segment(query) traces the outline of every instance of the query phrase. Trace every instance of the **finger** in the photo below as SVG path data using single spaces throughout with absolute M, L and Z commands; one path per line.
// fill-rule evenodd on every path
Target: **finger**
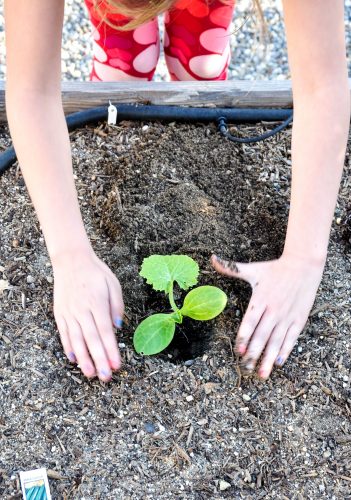
M 101 341 L 103 345 L 110 367 L 115 370 L 119 369 L 121 366 L 121 358 L 120 353 L 118 347 L 116 336 L 114 332 L 111 320 L 109 306 L 108 302 L 104 301 L 96 305 L 93 313 L 96 326 L 100 336 Z
M 215 270 L 220 273 L 226 276 L 231 277 L 238 278 L 248 282 L 252 287 L 257 283 L 256 274 L 256 267 L 254 263 L 242 263 L 236 262 L 232 260 L 226 260 L 219 257 L 215 255 L 211 255 L 211 263 Z
M 270 315 L 266 311 L 263 315 L 258 324 L 251 338 L 244 357 L 243 358 L 242 363 L 248 371 L 252 371 L 256 365 L 256 364 L 264 349 L 269 339 L 276 324 L 276 320 Z
M 90 378 L 96 376 L 96 372 L 95 367 L 91 358 L 89 354 L 82 330 L 79 323 L 76 319 L 72 317 L 67 322 L 70 342 L 72 346 L 78 362 L 80 368 L 84 374 L 86 376 Z
M 273 331 L 266 346 L 263 358 L 259 369 L 258 374 L 262 379 L 266 380 L 270 375 L 287 333 L 288 327 L 286 323 L 283 323 L 276 325 Z
M 282 345 L 276 359 L 276 365 L 281 366 L 285 363 L 296 343 L 297 339 L 304 327 L 294 322 L 289 328 L 286 334 Z
M 110 311 L 109 314 L 112 319 L 113 324 L 118 328 L 122 328 L 123 322 L 124 309 L 124 305 L 122 291 L 121 286 L 117 278 L 113 276 L 112 278 L 106 277 L 106 282 L 108 290 L 109 296 Z
M 70 362 L 75 363 L 77 362 L 77 360 L 72 347 L 69 337 L 67 324 L 63 316 L 57 316 L 55 315 L 56 324 L 59 331 L 62 345 L 65 353 Z
M 258 302 L 256 298 L 252 297 L 250 301 L 247 309 L 240 325 L 237 336 L 235 346 L 236 351 L 241 355 L 245 354 L 249 342 L 253 334 L 265 311 L 265 306 L 264 301 Z
M 80 316 L 78 320 L 82 329 L 85 341 L 91 356 L 94 362 L 98 377 L 105 382 L 111 380 L 112 373 L 106 352 L 96 324 L 94 316 L 90 310 L 89 310 Z

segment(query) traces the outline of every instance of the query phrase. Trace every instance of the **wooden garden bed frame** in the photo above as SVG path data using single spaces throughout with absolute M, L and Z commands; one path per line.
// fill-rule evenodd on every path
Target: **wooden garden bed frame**
M 204 107 L 270 108 L 293 108 L 291 80 L 260 80 L 256 81 L 238 80 L 205 82 L 198 81 L 182 82 L 132 82 L 90 82 L 68 81 L 62 82 L 62 100 L 65 114 L 71 113 L 98 106 L 108 105 L 109 98 L 113 103 L 131 103 Z M 0 80 L 0 122 L 7 121 L 5 107 L 5 82 Z M 348 83 L 351 90 L 351 77 Z
M 71 113 L 94 107 L 108 104 L 109 99 L 115 103 L 139 103 L 143 104 L 192 106 L 201 107 L 281 107 L 292 107 L 291 81 L 278 81 L 270 80 L 262 81 L 230 80 L 232 81 L 193 82 L 148 82 L 90 82 L 68 81 L 62 82 L 62 97 L 65 114 Z M 6 121 L 5 102 L 5 82 L 0 80 L 0 122 Z

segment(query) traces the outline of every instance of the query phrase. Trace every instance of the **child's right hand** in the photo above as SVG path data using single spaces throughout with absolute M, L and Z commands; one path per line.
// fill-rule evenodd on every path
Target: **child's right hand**
M 115 333 L 113 329 L 113 323 L 121 329 L 124 309 L 121 287 L 119 281 L 106 264 L 101 261 L 92 250 L 88 252 L 71 252 L 52 259 L 54 275 L 54 314 L 64 350 L 70 362 L 77 362 L 83 373 L 88 377 L 98 376 L 103 382 L 110 381 L 112 374 L 111 370 L 118 370 L 122 364 Z

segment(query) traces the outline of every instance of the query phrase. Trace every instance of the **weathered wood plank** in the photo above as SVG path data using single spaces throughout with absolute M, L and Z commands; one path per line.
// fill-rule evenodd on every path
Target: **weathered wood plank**
M 89 82 L 68 81 L 62 82 L 62 96 L 64 110 L 66 114 L 97 106 L 107 105 L 109 99 L 116 103 L 142 103 L 205 107 L 275 107 L 288 108 L 292 107 L 292 100 L 291 81 L 267 80 L 252 81 L 240 80 L 230 80 L 232 81 L 192 82 Z M 5 108 L 4 81 L 0 81 L 0 121 L 6 120 Z M 351 78 L 349 82 L 351 89 Z
M 110 99 L 116 102 L 127 103 L 137 103 L 162 104 L 184 106 L 249 107 L 291 107 L 292 103 L 291 85 L 290 81 L 263 81 L 259 82 L 237 81 L 233 80 L 228 82 L 119 82 L 112 83 L 98 82 L 87 82 L 78 84 L 74 82 L 63 83 L 63 100 L 67 107 L 71 111 L 104 104 Z
M 104 82 L 63 82 L 62 88 L 64 107 L 70 112 L 88 107 L 106 104 L 109 98 L 115 102 L 132 103 L 136 102 L 141 103 L 194 106 L 239 107 L 291 107 L 292 103 L 291 85 L 290 81 L 263 81 L 259 82 L 239 81 L 223 81 L 219 82 L 114 82 L 110 83 Z
M 258 81 L 254 82 L 241 80 L 232 80 L 234 81 L 190 82 L 90 82 L 67 81 L 62 82 L 62 96 L 64 110 L 66 114 L 93 107 L 107 104 L 109 99 L 114 102 L 127 103 L 142 103 L 204 107 L 292 107 L 291 81 Z M 0 121 L 6 120 L 5 113 L 5 82 L 0 80 Z

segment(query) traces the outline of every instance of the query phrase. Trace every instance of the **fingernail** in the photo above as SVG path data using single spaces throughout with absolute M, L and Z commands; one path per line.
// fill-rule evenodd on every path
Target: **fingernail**
M 95 376 L 96 375 L 95 370 L 93 366 L 89 364 L 85 365 L 83 370 L 86 375 L 86 376 L 90 378 Z
M 227 267 L 229 264 L 229 262 L 216 255 L 214 256 L 218 263 L 224 267 Z
M 111 372 L 108 370 L 102 369 L 100 372 L 100 374 L 104 377 L 111 377 Z
M 259 377 L 264 378 L 268 377 L 267 376 L 267 374 L 265 370 L 259 370 L 258 375 L 259 373 Z
M 245 363 L 243 363 L 246 370 L 251 371 L 254 369 L 255 363 L 251 360 L 253 359 L 249 359 L 249 360 L 243 362 Z
M 244 354 L 246 351 L 246 346 L 242 344 L 238 346 L 237 350 L 239 354 Z
M 115 370 L 119 369 L 120 365 L 121 365 L 120 361 L 116 360 L 109 360 L 110 365 L 113 370 Z
M 68 358 L 70 362 L 75 363 L 77 360 L 75 354 L 72 352 L 71 351 L 68 355 Z
M 276 360 L 276 364 L 281 365 L 283 364 L 283 358 L 280 356 L 278 356 Z
M 235 261 L 231 260 L 227 260 L 220 258 L 222 257 L 215 256 L 216 259 L 219 264 L 226 269 L 228 269 L 237 273 L 239 273 L 239 270 Z
M 114 320 L 114 323 L 117 328 L 122 328 L 123 324 L 123 322 L 122 318 L 117 316 Z

